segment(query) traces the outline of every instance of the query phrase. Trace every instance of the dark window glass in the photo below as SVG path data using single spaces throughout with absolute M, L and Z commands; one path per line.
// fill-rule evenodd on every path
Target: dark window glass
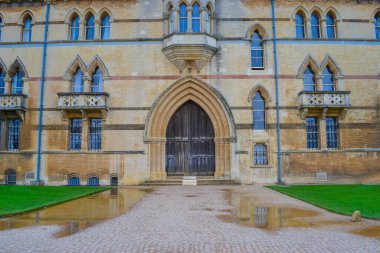
M 97 177 L 92 177 L 88 178 L 88 186 L 99 186 L 99 178 Z
M 380 13 L 377 13 L 375 17 L 375 29 L 376 39 L 378 39 L 379 41 L 380 37 Z
M 19 150 L 19 145 L 20 129 L 21 121 L 18 119 L 11 119 L 13 120 L 9 120 L 8 131 L 8 150 L 11 151 L 15 151 Z
M 73 77 L 72 80 L 72 92 L 84 92 L 84 77 L 83 73 L 79 68 Z
M 70 145 L 69 149 L 72 151 L 79 151 L 81 150 L 82 136 L 82 119 L 71 119 L 70 124 Z
M 112 176 L 111 179 L 111 186 L 118 186 L 118 177 L 114 176 Z
M 80 184 L 80 179 L 77 177 L 70 177 L 68 180 L 68 185 L 71 186 L 79 186 Z
M 86 40 L 92 40 L 94 39 L 95 25 L 95 17 L 92 15 L 88 17 L 86 21 Z
M 89 150 L 92 151 L 97 151 L 101 150 L 102 134 L 102 119 L 91 119 L 90 122 L 89 141 Z
M 311 17 L 311 24 L 312 34 L 312 38 L 320 38 L 320 22 L 319 15 L 317 13 L 313 13 Z
M 253 123 L 253 129 L 256 130 L 265 130 L 265 101 L 260 92 L 257 92 L 255 96 L 253 98 Z
M 101 68 L 97 68 L 94 73 L 92 77 L 91 90 L 91 92 L 102 92 L 103 90 L 103 78 L 102 73 L 100 69 Z
M 192 8 L 192 31 L 195 32 L 200 32 L 201 25 L 200 24 L 200 7 L 198 3 L 195 3 Z
M 263 52 L 262 39 L 258 32 L 254 32 L 252 37 L 251 48 L 251 67 L 254 68 L 262 68 L 264 67 L 263 56 Z
M 75 41 L 79 39 L 79 18 L 80 17 L 76 16 L 72 18 L 70 26 L 70 40 Z
M 337 119 L 332 117 L 326 117 L 325 122 L 326 120 L 326 130 L 327 144 L 327 148 L 332 149 L 337 149 L 338 147 L 338 128 Z
M 31 41 L 32 33 L 32 20 L 29 16 L 24 22 L 23 37 L 23 41 L 25 42 L 29 42 Z
M 2 31 L 3 23 L 1 17 L 0 19 L 0 42 L 2 39 Z
M 334 91 L 335 89 L 334 75 L 333 74 L 329 68 L 327 67 L 323 72 L 323 90 L 326 91 Z
M 319 134 L 318 119 L 314 117 L 307 117 L 306 119 L 306 123 L 307 141 L 307 148 L 310 149 L 318 149 L 319 147 Z
M 5 70 L 4 72 L 1 68 L 0 70 L 0 94 L 4 94 L 5 92 L 5 83 L 4 79 L 5 77 Z
M 103 17 L 101 21 L 101 38 L 102 40 L 106 40 L 110 38 L 110 17 L 107 15 Z
M 266 165 L 268 164 L 267 153 L 267 149 L 265 145 L 263 144 L 256 144 L 254 147 L 254 165 Z
M 184 3 L 183 2 L 180 6 L 179 16 L 180 16 L 179 28 L 179 32 L 187 32 L 188 24 L 187 16 L 188 18 L 187 9 L 187 5 Z
M 296 16 L 296 38 L 305 38 L 305 19 L 303 14 L 301 13 L 297 13 Z
M 328 38 L 336 38 L 336 33 L 335 22 L 334 17 L 330 14 L 329 13 L 326 17 L 326 21 L 327 35 Z
M 310 67 L 309 65 L 305 70 L 304 73 L 304 90 L 307 91 L 315 91 L 316 89 L 316 83 L 315 76 L 313 72 Z
M 23 92 L 23 75 L 21 71 L 20 70 L 16 70 L 16 72 L 14 76 L 12 78 L 12 94 L 22 94 Z
M 17 176 L 16 171 L 12 169 L 8 169 L 7 171 L 6 169 L 5 176 L 5 184 L 8 185 L 15 185 L 16 183 Z

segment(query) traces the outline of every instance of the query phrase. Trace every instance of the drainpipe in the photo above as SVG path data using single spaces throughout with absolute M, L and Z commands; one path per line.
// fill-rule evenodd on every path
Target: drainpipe
M 278 71 L 277 50 L 276 26 L 275 5 L 275 0 L 271 0 L 272 21 L 273 39 L 273 51 L 274 59 L 275 75 L 275 79 L 276 101 L 276 119 L 277 141 L 277 155 L 278 177 L 278 183 L 280 184 L 282 183 L 281 166 L 281 137 L 280 122 L 279 101 L 279 84 Z
M 41 182 L 40 176 L 41 166 L 41 150 L 42 142 L 41 144 L 42 134 L 42 121 L 43 117 L 44 99 L 44 94 L 45 76 L 47 48 L 48 24 L 49 25 L 50 4 L 49 0 L 46 3 L 45 27 L 44 34 L 44 43 L 43 45 L 42 64 L 41 82 L 40 87 L 40 103 L 39 112 L 38 133 L 38 137 L 37 158 L 36 179 L 37 183 L 40 184 Z

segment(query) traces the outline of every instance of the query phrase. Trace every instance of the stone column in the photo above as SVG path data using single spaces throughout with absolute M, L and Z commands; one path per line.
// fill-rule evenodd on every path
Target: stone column
M 94 33 L 94 40 L 98 40 L 101 39 L 100 28 L 100 20 L 95 20 Z
M 11 93 L 12 89 L 12 78 L 8 76 L 4 79 L 5 85 L 4 94 L 8 94 Z
M 305 21 L 305 34 L 306 38 L 312 38 L 312 36 L 311 27 L 308 26 L 311 24 L 311 20 L 310 18 L 306 18 Z
M 170 34 L 170 11 L 168 12 L 164 12 L 163 17 L 163 33 L 165 37 L 167 35 Z
M 91 92 L 91 83 L 92 79 L 90 75 L 85 75 L 84 78 L 84 92 Z
M 166 179 L 167 174 L 166 171 L 165 165 L 166 149 L 166 142 L 163 138 L 159 143 L 160 147 L 160 151 L 159 155 L 160 163 L 159 161 L 160 167 L 159 166 L 160 171 L 160 179 Z
M 321 116 L 319 124 L 320 130 L 319 128 L 320 148 L 322 150 L 326 150 L 327 148 L 326 133 L 326 129 L 325 118 L 322 118 Z
M 79 40 L 84 40 L 85 38 L 85 24 L 84 20 L 79 20 Z
M 340 75 L 335 75 L 336 82 L 335 85 L 336 85 L 335 89 L 338 91 L 344 91 L 345 89 L 344 76 Z
M 179 9 L 174 9 L 173 12 L 174 18 L 174 22 L 173 33 L 178 32 L 179 30 Z
M 87 115 L 82 115 L 82 143 L 81 150 L 84 151 L 88 151 L 89 149 L 88 144 L 90 143 L 88 142 L 89 136 L 89 120 L 87 120 Z
M 210 15 L 211 29 L 210 34 L 215 35 L 217 32 L 217 17 L 216 12 L 213 12 L 211 16 Z
M 316 75 L 316 91 L 323 91 L 323 75 Z
M 326 19 L 321 19 L 321 28 L 320 26 L 321 31 L 322 35 L 321 33 L 321 38 L 327 38 L 327 30 L 326 23 Z
M 149 159 L 150 167 L 150 179 L 152 180 L 156 180 L 156 176 L 155 161 L 155 147 L 154 143 L 150 143 L 149 146 L 149 155 L 150 161 Z
M 187 32 L 193 32 L 192 29 L 192 8 L 190 5 L 188 8 L 187 6 L 188 20 L 188 27 Z

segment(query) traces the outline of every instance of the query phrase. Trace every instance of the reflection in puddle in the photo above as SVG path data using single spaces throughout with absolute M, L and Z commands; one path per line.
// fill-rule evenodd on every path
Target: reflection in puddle
M 327 229 L 332 228 L 336 230 L 350 232 L 354 234 L 369 237 L 380 238 L 380 226 L 370 226 L 358 223 L 351 223 L 348 216 L 347 221 L 342 221 L 327 219 L 319 212 L 311 210 L 295 208 L 269 207 L 264 207 L 258 206 L 255 198 L 243 193 L 225 190 L 225 196 L 228 203 L 237 208 L 230 213 L 222 214 L 217 218 L 225 222 L 234 223 L 243 226 L 254 227 L 274 231 L 283 227 L 305 227 L 322 228 Z
M 320 214 L 315 211 L 292 208 L 268 207 L 259 207 L 255 205 L 255 199 L 252 197 L 230 191 L 226 191 L 225 194 L 228 202 L 237 208 L 237 211 L 230 214 L 219 215 L 218 218 L 226 222 L 233 222 L 245 226 L 261 228 L 271 230 L 275 230 L 281 227 L 309 227 L 316 224 L 305 218 L 317 216 Z
M 135 204 L 147 193 L 151 192 L 151 189 L 143 189 L 129 188 L 121 189 L 113 188 L 111 190 L 78 199 L 33 212 L 9 218 L 0 219 L 0 230 L 6 230 L 25 227 L 51 225 L 63 225 L 63 228 L 55 236 L 60 237 L 71 235 L 94 225 L 105 220 L 113 218 L 124 213 Z

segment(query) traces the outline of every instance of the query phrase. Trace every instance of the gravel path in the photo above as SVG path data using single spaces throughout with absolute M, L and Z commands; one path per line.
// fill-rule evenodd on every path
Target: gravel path
M 59 230 L 60 226 L 33 227 L 0 232 L 0 252 L 112 252 L 256 252 L 337 252 L 341 253 L 350 252 L 356 253 L 363 252 L 380 252 L 380 240 L 354 235 L 348 232 L 356 227 L 379 226 L 380 222 L 372 221 L 364 221 L 360 223 L 351 225 L 344 216 L 329 213 L 305 203 L 288 197 L 268 189 L 256 186 L 199 186 L 195 187 L 169 186 L 167 187 L 157 187 L 153 193 L 149 194 L 126 214 L 94 226 L 74 235 L 62 238 L 55 238 L 51 235 Z M 280 229 L 268 230 L 239 225 L 233 222 L 226 222 L 216 217 L 223 215 L 229 215 L 233 216 L 239 214 L 239 203 L 245 200 L 243 196 L 253 199 L 258 206 L 273 206 L 280 207 L 303 208 L 319 212 L 318 216 L 312 216 L 317 228 L 297 227 L 285 227 Z M 318 224 L 320 220 L 332 222 Z M 232 189 L 231 193 L 225 189 Z

